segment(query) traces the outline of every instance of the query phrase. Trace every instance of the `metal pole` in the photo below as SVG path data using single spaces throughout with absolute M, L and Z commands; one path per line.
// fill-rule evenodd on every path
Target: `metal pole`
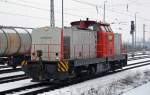
M 132 36 L 132 57 L 134 57 L 134 37 L 135 25 L 134 21 L 131 21 L 131 31 L 130 32 Z
M 136 25 L 137 27 L 136 22 L 137 24 L 136 18 L 136 14 L 138 13 L 135 13 L 135 50 L 136 48 Z
M 54 0 L 50 0 L 50 25 L 51 27 L 55 27 L 55 22 L 54 9 Z
M 134 31 L 132 34 L 132 57 L 134 57 Z
M 64 37 L 63 39 L 64 27 L 64 1 L 62 0 L 62 25 L 61 38 L 61 59 L 65 58 L 64 57 L 64 43 L 63 41 Z
M 64 30 L 64 1 L 62 0 L 62 30 Z
M 106 6 L 105 5 L 106 1 L 104 1 L 104 11 L 103 9 L 104 13 L 103 17 L 103 21 L 105 24 L 105 8 Z
M 143 24 L 143 54 L 145 54 L 145 24 Z
M 50 7 L 50 24 L 49 22 L 51 28 L 51 0 L 49 1 Z

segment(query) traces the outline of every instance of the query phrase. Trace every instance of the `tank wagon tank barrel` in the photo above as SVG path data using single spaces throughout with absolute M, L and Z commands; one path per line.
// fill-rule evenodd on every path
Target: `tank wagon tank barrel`
M 15 58 L 17 58 L 19 60 L 23 58 L 24 57 L 20 58 L 20 57 L 26 55 L 30 55 L 32 41 L 31 32 L 33 28 L 26 27 L 6 26 L 0 26 L 0 60 L 2 64 L 8 62 L 6 63 L 10 63 L 14 64 L 18 63 Z M 16 60 L 13 62 L 11 62 L 12 60 Z M 11 60 L 10 62 L 10 58 Z M 17 63 L 14 63 L 15 62 Z
M 31 42 L 32 40 L 31 35 L 27 29 L 28 28 L 18 27 L 1 27 L 0 30 L 0 55 L 3 56 L 10 56 L 16 54 L 20 54 L 29 53 L 29 52 L 31 48 Z

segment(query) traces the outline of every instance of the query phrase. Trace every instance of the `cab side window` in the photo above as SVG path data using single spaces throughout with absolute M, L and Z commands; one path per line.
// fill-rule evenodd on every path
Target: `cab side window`
M 106 32 L 107 32 L 107 31 L 104 26 L 99 27 L 101 28 L 101 31 Z

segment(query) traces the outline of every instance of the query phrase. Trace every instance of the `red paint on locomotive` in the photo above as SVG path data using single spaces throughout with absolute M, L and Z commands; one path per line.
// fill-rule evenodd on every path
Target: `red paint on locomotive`
M 114 33 L 113 32 L 109 32 L 101 30 L 102 31 L 98 31 L 97 34 L 97 56 L 98 58 L 105 57 L 113 57 L 114 55 Z

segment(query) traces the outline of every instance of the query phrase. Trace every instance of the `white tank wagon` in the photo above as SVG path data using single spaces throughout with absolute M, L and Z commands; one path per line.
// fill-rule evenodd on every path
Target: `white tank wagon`
M 31 34 L 32 28 L 15 27 L 7 27 L 1 26 L 0 29 L 0 58 L 2 62 L 0 63 L 12 63 L 17 62 L 15 64 L 17 63 L 18 64 L 17 60 L 23 59 L 21 58 L 26 55 L 26 56 L 30 56 L 30 53 L 32 41 Z M 11 61 L 14 60 L 13 62 Z

